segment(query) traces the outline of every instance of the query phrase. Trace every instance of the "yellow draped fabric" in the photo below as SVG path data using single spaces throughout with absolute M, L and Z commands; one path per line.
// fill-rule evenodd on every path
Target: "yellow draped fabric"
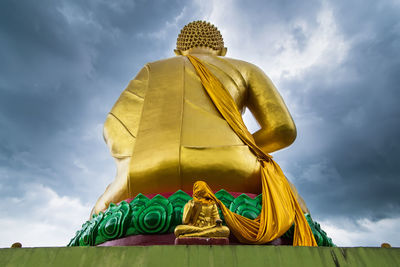
M 218 110 L 233 130 L 257 157 L 261 165 L 262 193 L 262 206 L 261 213 L 256 219 L 252 220 L 232 212 L 220 201 L 216 198 L 212 191 L 205 182 L 197 182 L 194 187 L 194 196 L 201 195 L 215 200 L 223 213 L 226 223 L 237 238 L 243 243 L 256 244 L 263 244 L 271 241 L 283 235 L 294 223 L 295 229 L 293 243 L 294 246 L 318 246 L 302 211 L 295 197 L 287 180 L 278 164 L 273 160 L 271 156 L 263 152 L 256 144 L 252 135 L 248 130 L 243 121 L 240 113 L 234 101 L 229 93 L 219 81 L 197 57 L 189 55 L 187 56 L 194 67 L 201 80 L 203 86 Z

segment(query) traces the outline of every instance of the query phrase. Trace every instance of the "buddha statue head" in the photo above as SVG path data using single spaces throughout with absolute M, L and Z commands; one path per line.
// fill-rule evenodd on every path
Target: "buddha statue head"
M 208 185 L 203 181 L 196 181 L 193 186 L 193 199 L 198 202 L 200 202 L 204 204 L 209 204 L 214 202 L 212 196 L 212 191 Z
M 194 21 L 184 26 L 177 38 L 177 46 L 174 51 L 176 55 L 185 55 L 197 53 L 198 54 L 211 54 L 219 56 L 225 56 L 227 49 L 224 45 L 224 41 L 220 32 L 216 27 L 208 22 L 202 21 Z

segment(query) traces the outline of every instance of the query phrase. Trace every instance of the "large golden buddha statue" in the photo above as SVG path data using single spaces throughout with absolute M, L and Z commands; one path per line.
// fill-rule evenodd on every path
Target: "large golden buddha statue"
M 178 190 L 191 191 L 194 182 L 201 178 L 214 190 L 224 189 L 231 192 L 261 193 L 262 186 L 260 176 L 261 163 L 228 124 L 205 91 L 199 77 L 187 56 L 192 55 L 201 60 L 210 71 L 223 85 L 231 95 L 239 111 L 243 112 L 246 107 L 250 110 L 262 128 L 252 135 L 257 145 L 265 153 L 270 153 L 290 145 L 296 139 L 296 128 L 287 107 L 269 78 L 255 65 L 240 60 L 224 57 L 227 51 L 220 33 L 213 25 L 199 20 L 185 26 L 179 35 L 174 57 L 146 64 L 123 92 L 108 115 L 104 127 L 104 138 L 117 164 L 117 174 L 115 179 L 107 188 L 94 207 L 92 212 L 96 214 L 106 209 L 111 202 L 116 203 L 131 197 L 135 197 L 138 193 L 147 194 L 169 192 L 174 192 Z M 304 212 L 306 207 L 293 188 L 292 189 Z

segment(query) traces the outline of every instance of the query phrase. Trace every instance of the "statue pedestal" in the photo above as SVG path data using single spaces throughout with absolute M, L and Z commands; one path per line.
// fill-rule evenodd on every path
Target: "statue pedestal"
M 175 245 L 229 245 L 229 238 L 216 238 L 198 237 L 181 237 L 175 239 Z

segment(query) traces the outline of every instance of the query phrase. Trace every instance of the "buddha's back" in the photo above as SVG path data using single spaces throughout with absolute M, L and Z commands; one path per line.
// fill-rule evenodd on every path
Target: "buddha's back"
M 149 194 L 153 193 L 174 192 L 179 189 L 190 191 L 194 182 L 200 180 L 207 182 L 214 190 L 224 189 L 233 192 L 261 193 L 260 164 L 256 157 L 231 128 L 216 108 L 204 89 L 200 80 L 192 65 L 186 56 L 195 55 L 229 92 L 240 111 L 248 107 L 262 128 L 253 135 L 255 143 L 267 154 L 290 145 L 296 137 L 296 127 L 281 97 L 268 77 L 257 67 L 249 63 L 223 57 L 226 53 L 221 34 L 214 26 L 204 22 L 193 22 L 184 27 L 178 38 L 175 57 L 147 64 L 130 83 L 117 101 L 107 117 L 104 127 L 104 138 L 117 164 L 117 174 L 115 179 L 107 188 L 96 204 L 92 212 L 97 213 L 106 209 L 111 202 L 117 203 L 128 198 L 135 197 L 138 193 Z
M 198 180 L 204 180 L 217 190 L 222 188 L 229 191 L 260 193 L 261 188 L 259 174 L 259 165 L 256 158 L 233 131 L 217 110 L 204 89 L 192 66 L 186 57 L 180 56 L 148 64 L 137 78 L 132 81 L 112 110 L 111 115 L 105 125 L 106 143 L 115 145 L 110 146 L 113 155 L 126 154 L 131 160 L 126 175 L 129 196 L 134 196 L 138 193 L 151 193 L 174 192 L 179 189 L 190 191 L 194 182 Z M 219 79 L 231 94 L 240 109 L 244 108 L 247 96 L 246 81 L 242 74 L 235 66 L 241 62 L 208 55 L 197 55 Z M 109 134 L 116 128 L 117 124 L 119 129 L 128 132 L 121 136 L 113 136 Z M 130 132 L 132 141 L 130 146 L 131 156 L 126 146 L 117 143 L 125 143 Z M 140 113 L 140 115 L 127 116 L 127 113 Z M 128 99 L 142 97 L 137 102 Z

